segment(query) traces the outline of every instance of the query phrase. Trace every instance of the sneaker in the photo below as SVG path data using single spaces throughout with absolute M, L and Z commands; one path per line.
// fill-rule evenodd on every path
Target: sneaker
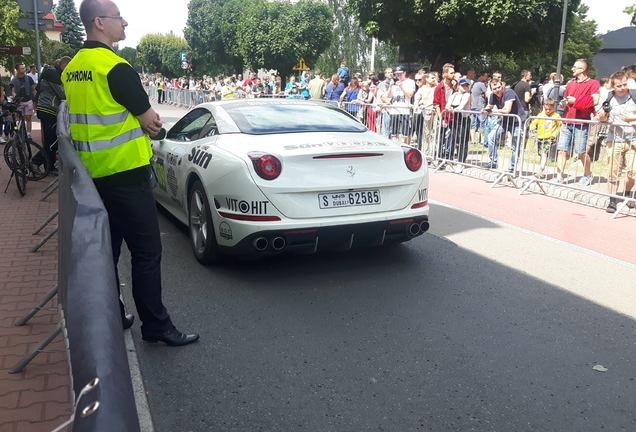
M 534 177 L 538 179 L 545 179 L 546 177 L 546 175 L 542 172 L 539 171 L 534 173 Z
M 556 176 L 550 180 L 550 183 L 555 184 L 562 184 L 564 183 L 564 179 L 558 176 Z
M 461 174 L 463 172 L 464 168 L 464 166 L 462 165 L 456 165 L 454 169 L 454 172 L 458 174 Z
M 487 164 L 486 165 L 485 167 L 489 169 L 497 169 L 497 163 L 495 162 L 491 162 Z
M 617 204 L 617 199 L 612 197 L 610 197 L 608 205 L 606 209 L 606 212 L 609 213 L 614 213 L 616 212 Z
M 627 198 L 631 198 L 632 199 L 636 198 L 636 197 L 634 194 L 634 192 L 624 192 L 621 194 Z M 629 209 L 633 209 L 636 208 L 636 202 L 632 201 L 628 201 L 627 204 L 626 204 Z
M 578 184 L 582 186 L 590 186 L 592 183 L 593 178 L 592 178 L 591 174 L 590 176 L 586 176 L 584 175 L 579 179 Z

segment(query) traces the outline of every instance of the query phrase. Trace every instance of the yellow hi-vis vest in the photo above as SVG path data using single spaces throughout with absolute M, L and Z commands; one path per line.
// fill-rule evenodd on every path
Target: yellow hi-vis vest
M 107 78 L 108 74 L 118 63 L 128 63 L 108 48 L 82 48 L 74 57 L 64 70 L 62 80 L 66 94 L 70 117 L 70 132 L 73 144 L 80 158 L 93 178 L 100 178 L 148 165 L 152 155 L 150 140 L 142 129 L 139 121 L 122 105 L 115 101 L 110 91 Z

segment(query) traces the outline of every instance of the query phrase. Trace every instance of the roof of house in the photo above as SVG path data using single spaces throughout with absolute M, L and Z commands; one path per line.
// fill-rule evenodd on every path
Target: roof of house
M 601 51 L 608 50 L 632 50 L 636 51 L 636 26 L 631 26 L 629 27 L 625 27 L 608 33 L 602 36 L 603 40 L 603 46 Z
M 51 12 L 50 12 L 41 19 L 45 20 L 52 21 L 51 31 L 52 30 L 62 31 L 64 28 L 64 24 L 61 23 L 56 20 L 55 15 Z

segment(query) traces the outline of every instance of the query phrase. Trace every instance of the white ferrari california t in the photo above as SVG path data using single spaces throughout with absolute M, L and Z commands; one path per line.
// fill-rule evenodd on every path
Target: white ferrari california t
M 188 227 L 193 251 L 199 262 L 207 264 L 214 263 L 225 255 L 262 256 L 288 252 L 309 253 L 332 249 L 344 250 L 366 246 L 380 246 L 412 239 L 428 230 L 428 173 L 426 164 L 419 150 L 387 139 L 369 130 L 352 116 L 332 105 L 293 100 L 243 100 L 203 103 L 191 110 L 169 128 L 164 139 L 152 142 L 153 152 L 152 164 L 156 174 L 155 196 L 160 205 Z

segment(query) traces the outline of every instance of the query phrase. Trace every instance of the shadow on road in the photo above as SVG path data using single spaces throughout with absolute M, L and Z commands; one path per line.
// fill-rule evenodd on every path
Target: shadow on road
M 208 268 L 199 265 L 190 252 L 187 235 L 161 217 L 164 247 L 164 294 L 174 320 L 182 328 L 201 332 L 201 343 L 180 349 L 142 344 L 137 326 L 133 330 L 156 431 L 374 431 L 566 431 L 633 430 L 636 424 L 633 407 L 636 400 L 635 321 L 517 270 L 459 247 L 431 233 L 399 247 L 307 256 L 294 256 Z M 463 230 L 497 227 L 479 218 L 437 207 L 433 210 L 453 228 L 437 231 L 446 234 Z M 597 363 L 609 368 L 604 374 L 591 369 Z

